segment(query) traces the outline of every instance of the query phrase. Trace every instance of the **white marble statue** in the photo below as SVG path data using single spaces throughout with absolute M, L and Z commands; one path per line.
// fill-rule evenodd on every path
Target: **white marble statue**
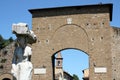
M 31 61 L 30 61 L 31 59 L 32 51 L 31 47 L 28 46 L 28 43 L 32 44 L 33 43 L 36 41 L 36 35 L 34 35 L 33 31 L 31 36 L 31 32 L 29 35 L 28 31 L 30 32 L 32 31 L 26 30 L 27 32 L 26 34 L 25 31 L 23 35 L 19 29 L 19 35 L 17 32 L 17 28 L 15 33 L 17 37 L 17 38 L 15 46 L 15 47 L 12 63 L 12 67 L 11 72 L 13 75 L 14 80 L 32 80 L 31 76 L 32 78 L 32 71 L 33 67 Z M 22 27 L 21 29 L 23 29 Z M 20 25 L 19 26 L 20 28 Z

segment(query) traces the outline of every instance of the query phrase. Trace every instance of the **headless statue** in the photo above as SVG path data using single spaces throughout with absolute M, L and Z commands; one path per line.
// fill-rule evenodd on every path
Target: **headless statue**
M 33 40 L 36 40 L 35 35 L 34 37 L 30 35 L 27 33 L 27 35 L 25 34 L 19 34 L 15 33 L 17 37 L 16 44 L 15 42 L 15 47 L 12 63 L 12 67 L 11 72 L 13 75 L 13 79 L 16 80 L 32 80 L 32 76 L 31 78 L 32 74 L 32 71 L 33 67 L 31 61 L 32 50 L 30 46 L 28 46 L 29 43 L 33 43 L 34 41 Z M 29 39 L 29 37 L 32 37 L 30 39 L 32 39 L 30 42 Z M 32 34 L 33 36 L 33 33 Z

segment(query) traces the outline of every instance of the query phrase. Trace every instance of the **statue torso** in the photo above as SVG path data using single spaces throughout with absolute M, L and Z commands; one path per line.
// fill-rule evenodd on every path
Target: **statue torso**
M 24 50 L 25 49 L 21 47 L 18 47 L 15 49 L 15 53 L 14 54 L 16 58 L 16 63 L 22 62 L 23 58 Z

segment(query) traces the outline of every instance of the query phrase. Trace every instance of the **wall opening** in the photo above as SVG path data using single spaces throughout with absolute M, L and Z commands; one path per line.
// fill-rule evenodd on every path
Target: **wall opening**
M 87 55 L 88 54 L 78 49 L 73 49 L 74 48 L 70 49 L 67 49 L 61 50 L 57 52 L 52 56 L 53 66 L 53 76 L 54 80 L 60 80 L 62 78 L 62 80 L 73 80 L 69 78 L 73 78 L 73 75 L 77 75 L 78 76 L 80 80 L 85 80 L 82 78 L 86 75 L 83 74 L 85 70 L 89 70 L 89 56 Z M 62 74 L 60 75 L 64 77 L 61 77 L 60 78 L 59 74 Z M 89 74 L 87 75 L 88 77 L 89 79 Z
M 4 80 L 12 80 L 8 78 L 3 78 L 5 79 L 1 79 Z

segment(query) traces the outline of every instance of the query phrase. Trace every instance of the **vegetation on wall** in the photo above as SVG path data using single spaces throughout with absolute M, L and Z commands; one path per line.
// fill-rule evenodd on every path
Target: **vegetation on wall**
M 73 74 L 73 80 L 79 80 L 78 76 L 75 74 Z
M 0 49 L 2 49 L 7 46 L 12 42 L 14 41 L 12 37 L 8 38 L 10 39 L 5 39 L 1 36 L 3 35 L 0 35 Z

